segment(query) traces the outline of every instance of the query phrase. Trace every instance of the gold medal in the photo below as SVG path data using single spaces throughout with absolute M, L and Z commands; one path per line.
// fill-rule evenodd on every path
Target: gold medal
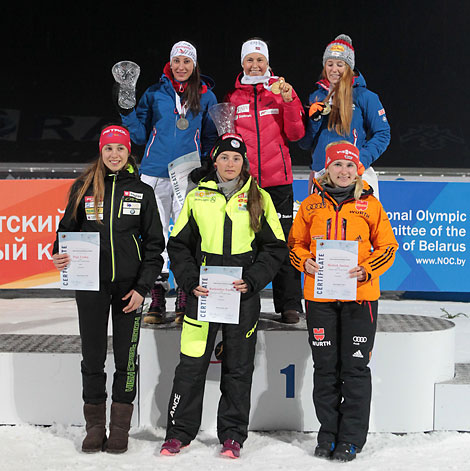
M 272 83 L 271 89 L 272 93 L 277 94 L 275 95 L 280 94 L 280 83 L 279 81 Z

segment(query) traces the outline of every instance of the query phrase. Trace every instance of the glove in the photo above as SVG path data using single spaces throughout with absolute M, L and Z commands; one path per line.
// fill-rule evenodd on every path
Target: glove
M 115 82 L 112 89 L 112 99 L 116 109 L 119 113 L 125 116 L 126 116 L 131 113 L 134 109 L 134 108 L 125 109 L 120 106 L 119 105 L 119 98 L 120 84 L 116 82 Z
M 312 120 L 317 121 L 322 118 L 321 117 L 322 113 L 326 106 L 325 103 L 321 102 L 316 102 L 312 104 L 311 105 L 309 109 L 309 116 Z

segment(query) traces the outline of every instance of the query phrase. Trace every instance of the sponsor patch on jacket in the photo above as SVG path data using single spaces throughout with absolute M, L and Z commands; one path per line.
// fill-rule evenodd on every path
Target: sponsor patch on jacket
M 216 200 L 216 192 L 212 191 L 201 190 L 197 190 L 196 192 L 195 190 L 194 197 L 195 201 L 215 202 Z
M 139 215 L 140 213 L 141 207 L 141 203 L 139 202 L 124 202 L 123 205 L 123 214 L 128 215 Z
M 236 114 L 250 113 L 249 112 L 249 104 L 242 104 L 237 107 Z
M 137 199 L 143 199 L 143 193 L 138 193 L 126 190 L 125 192 L 124 190 L 124 196 L 128 196 Z
M 358 200 L 355 202 L 355 206 L 358 211 L 363 211 L 367 210 L 368 206 L 368 201 L 360 200 Z
M 246 193 L 242 193 L 238 195 L 237 200 L 238 206 L 238 210 L 245 211 L 247 211 L 247 206 L 248 198 Z
M 383 107 L 382 109 L 378 110 L 378 115 L 381 116 L 385 115 L 385 111 Z
M 92 196 L 86 196 L 84 197 L 85 205 L 85 212 L 87 220 L 95 220 L 97 219 L 95 214 L 94 203 L 94 197 Z M 100 201 L 97 206 L 98 217 L 101 221 L 103 218 L 103 201 Z
M 320 240 L 324 239 L 324 235 L 313 235 L 312 238 L 314 240 Z
M 270 109 L 262 110 L 259 113 L 260 116 L 270 115 L 279 114 L 279 109 L 275 108 Z

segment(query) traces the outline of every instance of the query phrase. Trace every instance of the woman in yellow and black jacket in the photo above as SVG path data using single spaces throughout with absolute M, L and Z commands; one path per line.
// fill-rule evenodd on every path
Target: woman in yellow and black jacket
M 257 328 L 260 311 L 259 293 L 273 278 L 287 254 L 287 248 L 277 214 L 269 194 L 260 188 L 249 174 L 245 143 L 238 134 L 224 134 L 217 141 L 212 152 L 214 171 L 199 182 L 198 186 L 187 195 L 183 209 L 173 229 L 167 246 L 172 269 L 178 284 L 185 292 L 190 293 L 182 329 L 180 363 L 176 369 L 172 392 L 170 396 L 166 440 L 162 447 L 161 454 L 174 455 L 195 438 L 200 427 L 205 380 L 217 332 L 221 323 L 197 321 L 197 297 L 211 294 L 199 284 L 200 265 L 243 267 L 242 278 L 233 285 L 241 294 L 239 324 L 222 324 L 223 346 L 221 381 L 220 386 L 222 395 L 219 403 L 217 428 L 223 454 L 235 458 L 239 456 L 240 448 L 247 437 L 252 375 L 253 371 Z
M 100 240 L 99 267 L 99 291 L 77 290 L 75 294 L 77 306 L 82 350 L 82 360 L 81 365 L 84 407 L 87 434 L 82 444 L 82 451 L 89 453 L 100 451 L 105 447 L 108 452 L 119 453 L 127 451 L 128 435 L 136 393 L 137 355 L 142 305 L 145 295 L 149 292 L 161 270 L 163 263 L 162 253 L 165 243 L 155 197 L 151 187 L 140 181 L 136 164 L 131 154 L 131 144 L 129 132 L 125 127 L 115 125 L 106 127 L 101 133 L 99 145 L 100 155 L 72 185 L 66 210 L 58 228 L 53 251 L 53 263 L 60 272 L 71 262 L 70 255 L 59 252 L 59 232 L 98 232 Z M 112 391 L 110 434 L 106 440 L 106 375 L 104 368 L 108 347 L 107 331 L 110 308 L 112 313 L 113 349 L 115 368 Z
M 339 141 L 326 146 L 325 176 L 315 183 L 315 191 L 302 202 L 289 235 L 290 258 L 293 265 L 304 274 L 304 293 L 307 315 L 307 325 L 314 363 L 314 385 L 313 396 L 316 413 L 321 426 L 318 435 L 315 456 L 343 461 L 351 461 L 366 443 L 368 429 L 371 394 L 371 375 L 368 366 L 374 342 L 377 321 L 378 301 L 380 294 L 379 277 L 392 266 L 398 246 L 386 213 L 380 202 L 373 195 L 373 191 L 366 182 L 362 182 L 358 148 L 346 141 Z M 357 279 L 356 299 L 352 301 L 337 299 L 322 299 L 315 297 L 314 276 L 320 268 L 316 260 L 317 244 L 326 239 L 358 241 L 358 265 L 349 272 L 350 277 Z

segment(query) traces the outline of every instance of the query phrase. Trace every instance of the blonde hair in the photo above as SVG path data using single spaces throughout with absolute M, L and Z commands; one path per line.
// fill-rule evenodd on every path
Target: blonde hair
M 355 185 L 354 194 L 354 199 L 358 201 L 361 197 L 364 188 L 362 176 L 357 174 L 354 181 Z M 328 185 L 332 187 L 336 187 L 329 174 L 328 168 L 327 167 L 325 173 L 319 178 L 318 182 L 323 186 L 324 184 Z M 345 140 L 339 140 L 341 141 L 336 141 L 329 144 L 325 147 L 325 151 L 330 147 L 340 144 L 350 144 L 350 142 Z
M 334 88 L 334 89 L 330 91 L 324 101 L 327 102 L 332 95 L 332 104 L 331 111 L 328 118 L 328 130 L 334 130 L 340 135 L 345 136 L 350 134 L 351 130 L 350 131 L 353 113 L 353 87 L 352 87 L 354 75 L 353 71 L 346 63 L 344 72 L 341 78 Z M 325 67 L 322 72 L 322 78 L 327 79 Z

